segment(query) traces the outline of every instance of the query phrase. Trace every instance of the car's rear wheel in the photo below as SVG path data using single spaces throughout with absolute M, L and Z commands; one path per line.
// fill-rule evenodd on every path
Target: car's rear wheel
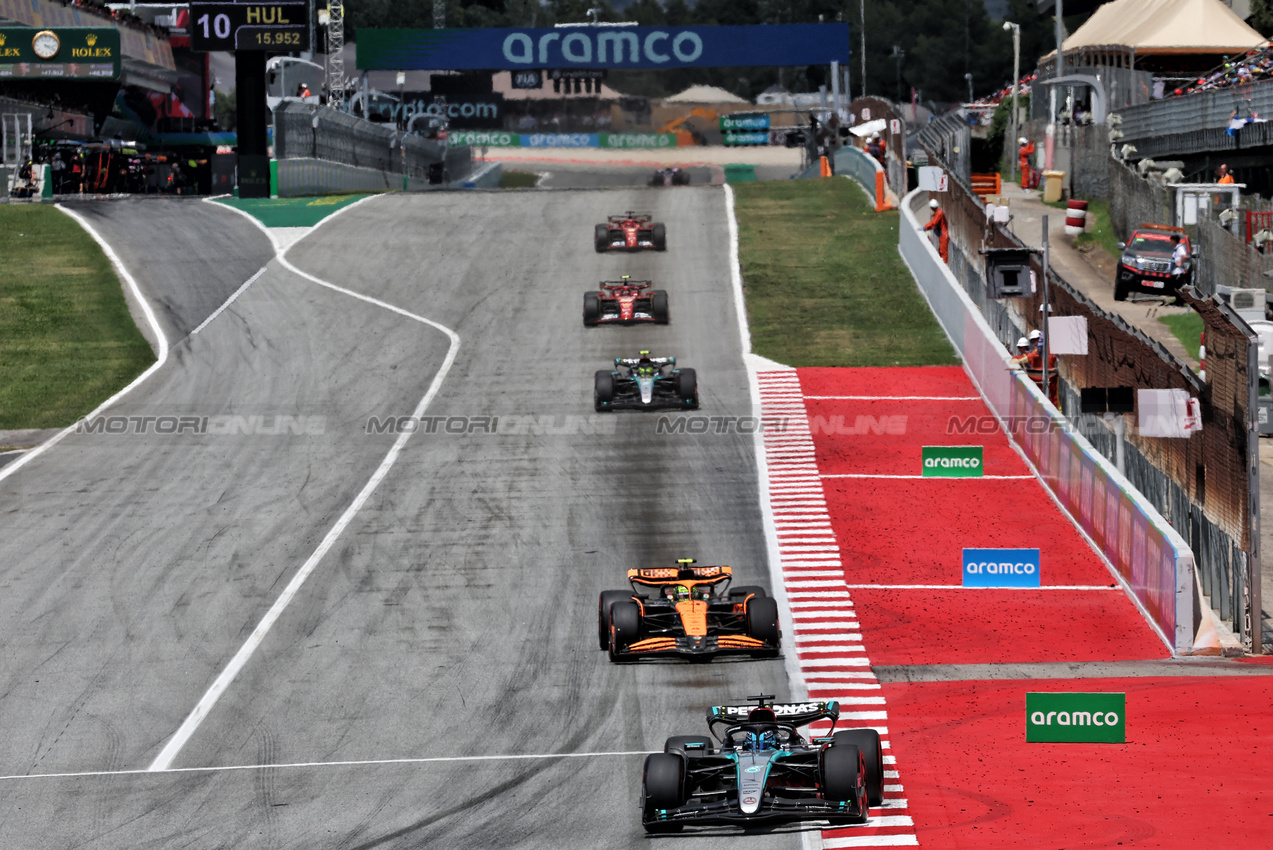
M 762 599 L 767 596 L 767 591 L 762 586 L 739 586 L 737 587 L 732 587 L 729 591 L 730 598 L 736 601 L 741 601 L 751 594 Z
M 660 290 L 656 290 L 651 293 L 650 303 L 651 307 L 651 313 L 656 323 L 665 324 L 669 322 L 670 316 L 668 295 L 666 291 Z
M 833 738 L 833 746 L 856 745 L 862 754 L 865 769 L 868 798 L 871 806 L 882 805 L 883 769 L 881 740 L 878 732 L 873 729 L 854 729 L 835 732 Z
M 609 230 L 606 224 L 597 224 L 594 229 L 594 245 L 596 252 L 601 253 L 605 251 L 609 241 Z
M 595 326 L 600 318 L 600 303 L 598 294 L 595 292 L 588 292 L 584 294 L 583 307 L 583 321 L 586 326 Z
M 605 370 L 598 370 L 594 377 L 594 408 L 599 412 L 611 409 L 610 406 L 614 396 L 614 374 Z
M 764 641 L 768 643 L 777 643 L 780 639 L 780 631 L 778 619 L 778 608 L 776 600 L 768 597 L 752 597 L 747 604 L 746 613 L 748 635 L 755 639 Z
M 712 740 L 709 736 L 694 735 L 670 736 L 665 743 L 664 753 L 681 753 L 687 758 L 701 757 L 709 752 L 712 746 Z
M 609 650 L 611 660 L 620 660 L 616 650 L 624 648 L 639 638 L 640 626 L 640 610 L 638 605 L 631 601 L 616 601 L 610 607 L 610 634 Z
M 698 399 L 696 371 L 690 368 L 686 368 L 678 371 L 676 378 L 677 395 L 687 407 L 694 408 L 698 407 Z
M 652 239 L 655 249 L 661 251 L 666 250 L 666 229 L 664 223 L 655 223 L 652 228 Z
M 608 649 L 609 643 L 610 619 L 610 608 L 613 603 L 631 599 L 631 593 L 627 591 L 602 591 L 599 598 L 599 648 L 603 650 Z
M 688 185 L 690 182 L 690 175 L 686 172 L 682 171 L 674 174 L 673 179 L 674 185 Z

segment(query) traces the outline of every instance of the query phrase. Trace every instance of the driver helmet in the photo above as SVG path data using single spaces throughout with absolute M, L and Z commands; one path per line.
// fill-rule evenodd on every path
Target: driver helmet
M 678 584 L 671 586 L 668 590 L 668 596 L 674 601 L 679 602 L 689 600 L 691 596 L 690 589 L 687 585 Z
M 753 752 L 776 749 L 778 745 L 777 736 L 774 731 L 759 732 L 748 732 L 744 744 L 744 749 Z
M 638 361 L 637 366 L 637 371 L 639 375 L 646 376 L 650 376 L 655 374 L 657 370 L 651 359 L 646 355 L 643 354 Z

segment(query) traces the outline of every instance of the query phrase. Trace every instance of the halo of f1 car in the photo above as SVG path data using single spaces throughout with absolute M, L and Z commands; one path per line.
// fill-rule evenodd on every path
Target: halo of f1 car
M 649 350 L 641 350 L 637 358 L 614 358 L 614 370 L 598 370 L 594 376 L 594 409 L 599 412 L 621 409 L 652 409 L 663 408 L 698 409 L 699 399 L 695 369 L 676 367 L 676 357 L 651 357 Z
M 883 764 L 878 731 L 871 729 L 833 730 L 839 717 L 839 702 L 774 703 L 772 694 L 747 697 L 757 705 L 709 707 L 706 718 L 711 735 L 677 735 L 667 739 L 663 752 L 648 755 L 644 764 L 640 806 L 643 826 L 648 833 L 678 832 L 686 825 L 743 825 L 784 820 L 827 819 L 834 825 L 867 823 L 870 806 L 882 803 Z M 796 730 L 821 719 L 831 719 L 832 734 L 807 740 Z
M 777 602 L 760 586 L 730 587 L 733 576 L 730 566 L 696 566 L 694 559 L 679 559 L 676 567 L 627 570 L 631 590 L 610 590 L 600 593 L 598 631 L 600 648 L 608 651 L 611 661 L 661 656 L 681 656 L 706 660 L 718 654 L 745 654 L 761 657 L 776 657 L 781 644 Z
M 628 211 L 622 214 L 608 216 L 606 223 L 597 224 L 594 229 L 594 246 L 597 253 L 604 253 L 610 251 L 666 250 L 666 226 L 662 223 L 654 222 L 651 214 Z
M 605 323 L 653 322 L 659 324 L 668 324 L 670 317 L 667 291 L 653 289 L 653 281 L 632 281 L 628 275 L 623 275 L 619 281 L 601 281 L 596 292 L 585 292 L 583 303 L 583 323 L 590 327 Z
M 666 186 L 689 185 L 690 181 L 690 175 L 678 167 L 666 167 L 655 170 L 649 182 L 650 186 Z

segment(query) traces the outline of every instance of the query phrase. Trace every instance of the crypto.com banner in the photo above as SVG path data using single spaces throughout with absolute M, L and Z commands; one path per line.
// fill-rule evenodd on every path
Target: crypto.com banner
M 361 70 L 503 70 L 569 68 L 653 69 L 682 67 L 799 66 L 846 62 L 850 56 L 848 24 L 844 23 L 775 25 L 662 27 L 584 25 L 550 28 L 410 29 L 359 29 L 357 44 L 357 68 Z

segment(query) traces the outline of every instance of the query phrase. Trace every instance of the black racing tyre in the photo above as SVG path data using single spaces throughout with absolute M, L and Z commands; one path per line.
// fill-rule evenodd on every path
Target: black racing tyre
M 746 608 L 747 630 L 749 636 L 770 643 L 777 643 L 780 638 L 777 601 L 772 598 L 766 597 L 753 597 L 748 603 Z
M 594 376 L 594 407 L 598 412 L 611 409 L 610 405 L 614 396 L 614 376 L 610 371 L 598 370 Z
M 1129 285 L 1122 280 L 1122 276 L 1120 274 L 1115 283 L 1114 290 L 1114 301 L 1126 301 L 1129 293 Z
M 855 746 L 846 743 L 845 745 L 834 745 L 823 750 L 821 756 L 824 793 L 828 801 L 837 803 L 857 801 L 859 784 L 863 768 L 861 751 Z
M 667 246 L 666 239 L 666 229 L 664 223 L 654 223 L 652 229 L 652 239 L 655 249 L 661 251 L 665 251 Z
M 835 732 L 833 736 L 833 747 L 849 745 L 857 746 L 862 755 L 865 768 L 868 797 L 871 806 L 880 806 L 882 802 L 882 792 L 884 772 L 880 734 L 875 729 L 853 729 Z
M 617 650 L 627 646 L 639 638 L 641 617 L 639 605 L 632 601 L 616 601 L 610 607 L 610 619 L 611 643 L 609 644 L 611 660 L 618 660 Z
M 585 292 L 583 299 L 583 321 L 585 325 L 590 327 L 596 325 L 601 315 L 598 292 Z
M 679 754 L 663 753 L 655 753 L 647 756 L 643 773 L 643 787 L 646 806 L 651 808 L 666 809 L 679 807 L 684 801 L 685 760 Z
M 673 181 L 674 185 L 689 185 L 690 181 L 690 175 L 686 172 L 682 171 L 680 172 L 676 172 L 673 177 Z
M 610 619 L 610 606 L 616 602 L 631 599 L 631 591 L 612 591 L 602 591 L 599 598 L 599 608 L 598 612 L 599 620 L 599 647 L 603 650 L 608 649 L 609 643 Z
M 676 375 L 676 385 L 678 397 L 688 403 L 692 402 L 692 406 L 696 407 L 698 399 L 696 371 L 691 368 L 682 368 Z
M 660 290 L 655 290 L 651 293 L 650 300 L 651 313 L 656 323 L 661 324 L 668 324 L 670 317 L 668 295 L 666 291 Z
M 700 757 L 708 753 L 712 746 L 712 740 L 709 736 L 695 735 L 683 735 L 679 736 L 672 736 L 667 739 L 664 749 L 664 753 L 679 753 L 684 755 L 687 759 Z
M 731 587 L 729 591 L 729 596 L 733 599 L 740 601 L 744 600 L 749 595 L 754 595 L 757 597 L 763 598 L 767 596 L 767 590 L 760 586 L 739 586 L 735 587 Z
M 594 245 L 596 252 L 601 253 L 605 251 L 609 242 L 609 230 L 607 225 L 603 224 L 597 224 L 594 229 Z

